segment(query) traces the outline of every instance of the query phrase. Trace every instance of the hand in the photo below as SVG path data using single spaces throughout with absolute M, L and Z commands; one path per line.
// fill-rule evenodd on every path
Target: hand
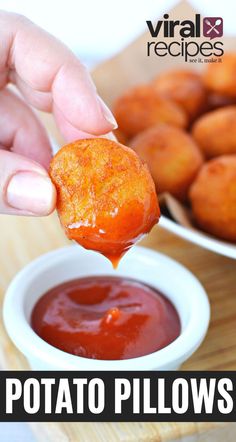
M 29 105 L 41 110 L 53 113 L 58 126 L 61 132 L 67 140 L 83 137 L 83 132 L 89 133 L 93 135 L 102 135 L 117 127 L 115 119 L 105 104 L 97 94 L 94 84 L 85 68 L 67 47 L 24 17 L 3 11 L 0 14 L 0 164 L 0 213 L 23 215 L 47 215 L 54 210 L 56 197 L 55 189 L 46 171 L 51 157 L 51 148 L 46 132 Z M 8 82 L 14 83 L 26 99 L 24 100 L 18 97 L 6 86 Z

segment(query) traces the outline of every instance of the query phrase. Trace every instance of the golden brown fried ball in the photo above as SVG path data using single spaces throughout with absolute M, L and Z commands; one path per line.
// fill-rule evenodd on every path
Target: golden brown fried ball
M 201 111 L 204 107 L 204 105 L 206 98 L 206 92 L 201 76 L 197 73 L 192 71 L 184 70 L 171 70 L 173 71 L 166 72 L 160 75 L 154 79 L 153 84 L 157 92 L 167 98 L 177 103 L 184 109 L 191 120 L 197 116 Z
M 204 82 L 207 88 L 211 91 L 231 97 L 236 97 L 236 53 L 227 53 L 222 57 L 220 57 L 221 62 L 215 63 L 209 63 L 207 68 L 204 74 Z
M 227 106 L 207 113 L 198 119 L 194 124 L 192 128 L 192 135 L 207 158 L 213 158 L 213 157 L 225 154 L 236 153 L 236 106 Z
M 159 208 L 154 184 L 147 167 L 141 161 L 133 150 L 118 143 L 104 138 L 80 140 L 65 146 L 52 159 L 50 167 L 50 175 L 58 193 L 57 208 L 61 223 L 69 239 L 73 239 L 86 248 L 98 251 L 106 256 L 114 262 L 118 259 L 145 233 L 149 232 L 160 216 Z
M 226 155 L 211 160 L 202 167 L 196 179 L 192 185 L 190 191 L 190 198 L 193 214 L 198 226 L 207 232 L 220 238 L 231 241 L 236 241 L 236 155 Z
M 177 104 L 158 95 L 155 91 L 153 87 L 146 85 L 141 85 L 130 90 L 119 98 L 115 103 L 113 111 L 120 130 L 129 138 L 158 123 L 168 123 L 178 127 L 187 127 L 187 117 L 183 109 Z
M 203 163 L 203 158 L 201 153 L 191 136 L 181 129 L 168 125 L 163 124 L 150 128 L 138 135 L 132 140 L 130 145 L 148 165 L 153 178 L 159 193 L 164 192 L 168 192 L 180 200 L 186 200 L 189 187 Z

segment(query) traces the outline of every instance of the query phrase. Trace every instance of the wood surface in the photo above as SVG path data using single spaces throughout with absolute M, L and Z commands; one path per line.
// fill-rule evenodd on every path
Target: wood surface
M 182 366 L 182 370 L 236 370 L 236 330 L 235 326 L 236 316 L 236 265 L 235 261 L 207 251 L 183 240 L 159 228 L 155 227 L 149 236 L 141 244 L 166 254 L 182 263 L 197 276 L 207 291 L 211 305 L 211 319 L 210 326 L 206 339 L 196 353 Z M 176 442 L 180 441 L 185 442 L 235 442 L 236 424 L 196 423 L 56 423 L 31 424 L 39 442 L 132 442 Z M 22 267 L 41 254 L 68 244 L 55 213 L 49 217 L 40 219 L 0 216 L 0 298 L 1 304 L 6 289 L 11 280 Z M 142 36 L 120 55 L 99 67 L 93 74 L 101 94 L 109 104 L 114 97 L 122 91 L 125 81 L 128 87 L 132 82 L 130 74 L 135 75 L 137 82 L 141 81 L 145 75 L 151 77 L 155 70 L 153 62 L 145 66 L 142 64 L 143 46 L 147 36 Z M 16 349 L 7 336 L 1 320 L 0 327 L 0 359 L 1 367 L 6 369 L 27 369 L 28 365 L 23 355 Z M 62 140 L 56 130 L 51 118 L 47 115 L 41 115 L 51 135 L 62 145 Z M 114 82 L 117 78 L 117 66 L 123 73 L 122 81 L 118 82 L 114 88 Z M 182 10 L 181 6 L 174 9 L 176 17 Z M 130 63 L 130 56 L 132 52 L 137 64 Z M 127 67 L 128 61 L 131 67 L 128 72 Z

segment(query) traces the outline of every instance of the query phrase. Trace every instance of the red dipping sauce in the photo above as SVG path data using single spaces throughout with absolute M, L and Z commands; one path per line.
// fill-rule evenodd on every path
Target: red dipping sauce
M 166 346 L 176 339 L 180 333 L 180 321 L 176 310 L 169 300 L 156 290 L 140 282 L 126 278 L 106 276 L 93 276 L 70 281 L 54 287 L 41 297 L 36 304 L 32 313 L 32 326 L 35 332 L 44 340 L 55 347 L 72 354 L 88 358 L 107 360 L 116 360 L 134 358 L 152 353 Z

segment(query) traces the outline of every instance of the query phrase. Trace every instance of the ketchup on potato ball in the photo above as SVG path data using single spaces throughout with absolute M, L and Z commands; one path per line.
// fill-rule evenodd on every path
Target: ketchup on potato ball
M 63 147 L 53 158 L 50 165 L 50 175 L 57 190 L 57 208 L 60 220 L 68 238 L 76 241 L 85 248 L 97 251 L 109 258 L 115 266 L 123 254 L 139 239 L 152 228 L 159 218 L 160 214 L 154 183 L 147 167 L 139 158 L 133 150 L 116 142 L 102 138 L 94 138 L 77 141 Z

